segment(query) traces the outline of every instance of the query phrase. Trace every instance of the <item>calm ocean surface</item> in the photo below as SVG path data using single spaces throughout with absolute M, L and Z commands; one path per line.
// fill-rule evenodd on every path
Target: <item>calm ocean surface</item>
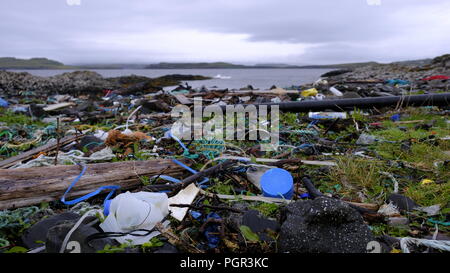
M 117 70 L 91 70 L 99 73 L 104 77 L 115 77 L 135 74 L 136 75 L 151 77 L 157 77 L 170 74 L 185 74 L 209 76 L 215 78 L 211 80 L 199 81 L 190 81 L 188 82 L 193 88 L 204 86 L 208 88 L 212 87 L 236 89 L 244 87 L 250 84 L 255 88 L 264 89 L 268 89 L 273 85 L 280 87 L 289 87 L 293 85 L 297 85 L 314 82 L 323 74 L 333 69 L 119 69 Z M 76 70 L 12 70 L 16 72 L 24 71 L 37 76 L 42 76 L 46 77 L 73 71 Z

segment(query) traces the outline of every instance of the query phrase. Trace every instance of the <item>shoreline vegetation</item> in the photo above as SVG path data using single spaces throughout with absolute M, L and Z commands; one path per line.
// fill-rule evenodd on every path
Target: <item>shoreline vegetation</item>
M 277 64 L 266 64 L 244 65 L 221 62 L 175 63 L 163 62 L 155 64 L 91 64 L 67 65 L 57 61 L 44 58 L 40 58 L 22 59 L 9 57 L 0 58 L 0 70 L 15 70 L 24 69 L 28 70 L 39 69 L 65 70 L 88 69 L 109 69 L 113 70 L 118 69 L 325 69 L 353 69 L 371 65 L 382 64 L 375 62 L 366 62 L 339 64 L 313 65 L 299 65 Z M 392 64 L 415 65 L 426 65 L 430 63 L 432 59 L 424 59 L 420 60 L 406 61 L 391 63 Z

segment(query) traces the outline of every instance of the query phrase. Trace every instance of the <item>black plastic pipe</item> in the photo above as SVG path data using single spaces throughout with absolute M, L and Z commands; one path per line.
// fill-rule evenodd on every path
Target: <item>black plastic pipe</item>
M 278 105 L 280 111 L 293 112 L 303 112 L 327 110 L 334 110 L 338 111 L 343 110 L 347 110 L 355 108 L 364 109 L 376 107 L 399 106 L 405 107 L 406 106 L 450 106 L 450 93 L 438 93 L 436 94 L 401 96 L 371 97 L 347 99 L 339 99 L 316 101 L 318 100 L 304 101 L 300 101 L 273 103 L 252 104 L 256 106 L 263 105 Z M 221 106 L 222 110 L 227 109 L 225 105 Z
M 356 108 L 364 109 L 376 107 L 397 106 L 397 105 L 405 107 L 406 106 L 450 106 L 450 93 L 439 93 L 437 94 L 403 96 L 381 97 L 353 98 L 355 99 L 341 99 L 333 100 L 311 101 L 288 102 L 274 103 L 257 104 L 260 105 L 278 105 L 280 111 L 295 112 L 302 112 L 317 111 L 329 109 L 338 111 L 343 109 Z

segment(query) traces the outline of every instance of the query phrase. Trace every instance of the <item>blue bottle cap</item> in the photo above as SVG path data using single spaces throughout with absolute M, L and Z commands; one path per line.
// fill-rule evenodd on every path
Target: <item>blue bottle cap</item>
M 260 182 L 262 191 L 264 196 L 269 197 L 279 198 L 292 199 L 294 189 L 293 178 L 289 171 L 279 168 L 275 168 L 269 170 L 265 172 L 261 178 Z

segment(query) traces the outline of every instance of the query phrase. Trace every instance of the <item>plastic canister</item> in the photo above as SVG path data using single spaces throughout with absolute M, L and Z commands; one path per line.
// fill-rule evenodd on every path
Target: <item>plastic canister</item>
M 268 197 L 279 198 L 292 199 L 294 190 L 293 178 L 290 172 L 280 168 L 275 168 L 269 170 L 265 172 L 261 178 L 261 188 L 264 196 Z

